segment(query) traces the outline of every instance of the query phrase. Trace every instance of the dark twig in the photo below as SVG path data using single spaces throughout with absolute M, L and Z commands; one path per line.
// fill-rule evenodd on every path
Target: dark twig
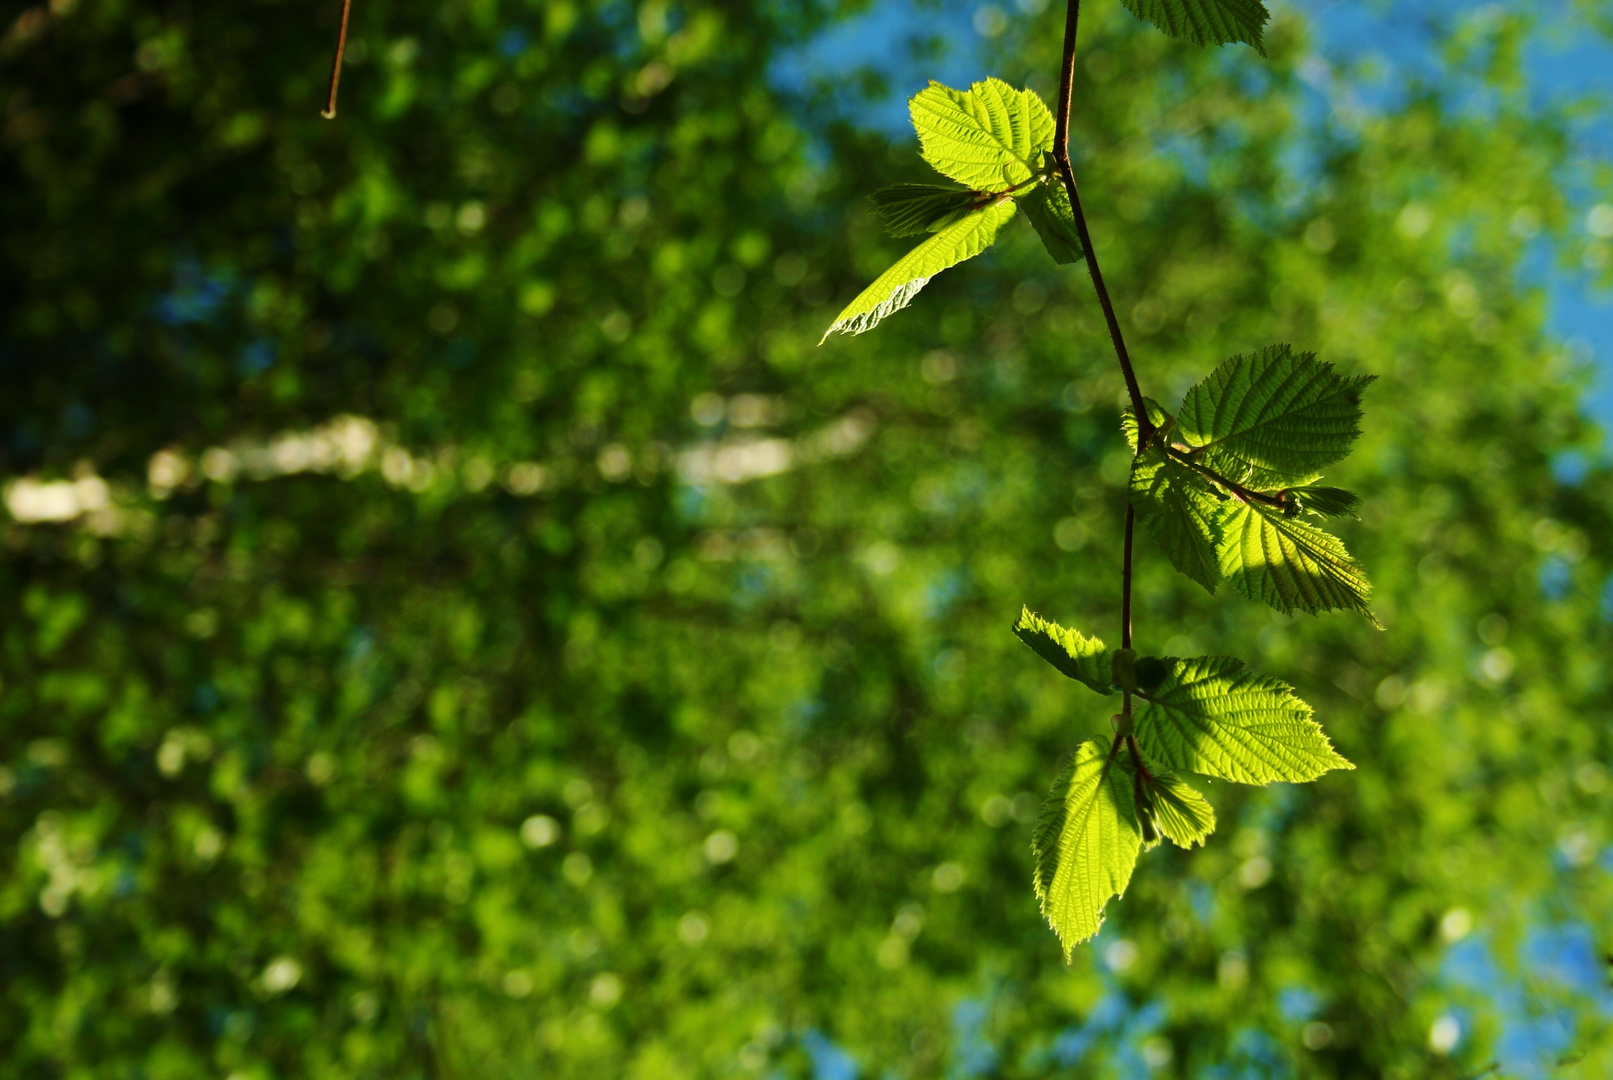
M 343 64 L 350 12 L 352 0 L 343 0 L 338 38 L 329 80 L 327 103 L 321 114 L 325 119 L 334 119 L 337 114 L 337 100 L 340 75 Z
M 1063 47 L 1062 65 L 1053 156 L 1070 200 L 1077 232 L 1093 283 L 1108 326 L 1113 345 L 1127 388 L 1138 427 L 1138 449 L 1148 446 L 1154 430 L 1128 353 L 1114 308 L 1102 276 L 1079 197 L 1069 153 L 1069 127 L 1072 101 L 1079 0 L 1069 0 Z
M 1092 281 L 1107 322 L 1116 356 L 1126 384 L 1136 422 L 1139 451 L 1150 444 L 1154 431 L 1094 249 L 1080 200 L 1069 152 L 1069 131 L 1072 106 L 1075 58 L 1079 13 L 1079 0 L 1069 0 L 1065 29 L 1053 156 L 1070 201 L 1078 236 Z M 1134 509 L 1128 501 L 1126 510 L 1122 578 L 1122 649 L 1132 649 L 1132 624 L 1131 609 Z M 1124 696 L 1123 714 L 1130 715 L 1130 692 Z
M 1126 739 L 1129 754 L 1140 779 L 1146 784 L 1151 785 L 1156 782 L 1147 768 L 1146 761 L 1135 734 L 1127 734 Z
M 1122 649 L 1132 649 L 1132 618 L 1131 614 L 1134 511 L 1132 506 L 1128 501 L 1125 519 L 1122 576 Z M 1129 706 L 1129 693 L 1126 699 Z

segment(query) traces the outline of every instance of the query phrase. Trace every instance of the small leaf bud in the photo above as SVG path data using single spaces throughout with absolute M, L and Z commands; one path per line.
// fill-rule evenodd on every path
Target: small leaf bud
M 1113 684 L 1129 692 L 1135 692 L 1137 688 L 1137 674 L 1136 669 L 1137 653 L 1132 649 L 1120 649 L 1111 653 L 1112 676 Z

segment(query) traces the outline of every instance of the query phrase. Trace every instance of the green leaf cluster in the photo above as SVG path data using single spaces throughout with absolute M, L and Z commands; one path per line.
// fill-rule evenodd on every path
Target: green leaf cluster
M 908 102 L 923 159 L 937 172 L 963 187 L 906 183 L 877 190 L 870 199 L 892 237 L 933 234 L 897 261 L 841 310 L 822 338 L 834 333 L 860 334 L 907 305 L 934 275 L 984 251 L 994 242 L 1000 228 L 1021 205 L 1052 258 L 1062 264 L 1080 261 L 1082 250 L 1071 203 L 1053 168 L 1054 117 L 1034 90 L 1017 90 L 993 77 L 961 91 L 933 82 Z
M 1175 417 L 1162 411 L 1155 417 L 1156 436 L 1137 453 L 1131 473 L 1130 498 L 1137 515 L 1175 567 L 1213 593 L 1223 579 L 1247 597 L 1264 601 L 1280 611 L 1356 610 L 1377 625 L 1368 605 L 1370 582 L 1340 539 L 1315 524 L 1319 519 L 1352 515 L 1360 499 L 1346 490 L 1316 485 L 1322 470 L 1346 456 L 1360 431 L 1361 394 L 1373 376 L 1346 377 L 1308 353 L 1280 344 L 1229 359 L 1187 392 Z M 1135 424 L 1127 419 L 1126 435 L 1135 444 Z
M 1347 378 L 1286 344 L 1232 357 L 1188 391 L 1175 415 L 1140 395 L 1121 349 L 1134 401 L 1149 412 L 1147 426 L 1128 412 L 1121 423 L 1133 453 L 1128 492 L 1130 508 L 1177 569 L 1213 593 L 1222 582 L 1283 612 L 1355 609 L 1373 622 L 1366 576 L 1339 539 L 1314 521 L 1352 515 L 1360 500 L 1350 492 L 1317 484 L 1323 469 L 1344 458 L 1360 431 L 1360 393 L 1371 378 Z M 1116 742 L 1088 741 L 1070 758 L 1045 806 L 1035 839 L 1036 893 L 1067 951 L 1096 932 L 1107 900 L 1125 890 L 1139 847 L 1164 836 L 1180 844 L 1202 843 L 1215 824 L 1209 805 L 1169 769 L 1252 783 L 1310 780 L 1331 768 L 1347 767 L 1287 685 L 1246 671 L 1235 658 L 1140 658 L 1129 646 L 1118 651 L 1024 610 L 1012 629 L 1024 643 L 1061 672 L 1103 696 L 1124 691 Z M 929 235 L 847 304 L 824 333 L 860 334 L 907 305 L 934 275 L 989 248 L 1006 220 L 1021 206 L 1049 254 L 1062 265 L 1085 257 L 1081 226 L 1054 155 L 1055 120 L 1038 95 L 989 78 L 961 92 L 933 82 L 909 102 L 923 160 L 956 185 L 900 184 L 877 191 L 871 201 L 892 237 Z M 1264 54 L 1263 30 L 1269 14 L 1260 0 L 1123 0 L 1130 11 L 1173 36 L 1204 44 L 1245 41 Z M 1128 517 L 1126 591 L 1129 605 L 1131 540 Z
M 1118 688 L 1141 702 L 1136 715 L 1121 714 L 1115 741 L 1100 737 L 1083 742 L 1065 765 L 1043 805 L 1034 834 L 1035 886 L 1042 912 L 1059 937 L 1066 953 L 1098 932 L 1107 900 L 1124 893 L 1140 850 L 1165 838 L 1182 848 L 1203 843 L 1215 827 L 1215 814 L 1205 797 L 1176 774 L 1183 773 L 1253 785 L 1311 781 L 1331 770 L 1354 768 L 1333 747 L 1305 704 L 1285 682 L 1247 670 L 1241 661 L 1228 657 L 1134 657 L 1126 650 L 1110 654 L 1103 643 L 1024 610 L 1013 628 L 1022 641 L 1064 674 L 1105 695 Z M 1128 658 L 1112 664 L 1112 681 L 1099 673 L 1102 658 Z
M 1249 671 L 1234 657 L 1139 657 L 1130 647 L 1110 653 L 1102 643 L 1025 611 L 1012 628 L 1018 637 L 1058 670 L 1099 693 L 1125 692 L 1114 743 L 1101 739 L 1084 742 L 1056 783 L 1043 811 L 1034 845 L 1037 895 L 1068 956 L 1073 946 L 1097 933 L 1107 900 L 1124 892 L 1139 849 L 1163 836 L 1182 846 L 1203 842 L 1214 826 L 1214 814 L 1202 796 L 1175 776 L 1180 772 L 1250 784 L 1311 781 L 1331 769 L 1349 768 L 1287 683 Z M 1354 609 L 1371 618 L 1366 577 L 1338 539 L 1309 520 L 1352 514 L 1360 499 L 1347 490 L 1316 485 L 1322 470 L 1345 457 L 1360 432 L 1360 395 L 1372 377 L 1344 377 L 1308 353 L 1277 345 L 1229 359 L 1187 392 L 1175 415 L 1143 398 L 1153 429 L 1143 443 L 1135 416 L 1125 415 L 1122 428 L 1134 454 L 1128 489 L 1130 507 L 1176 568 L 1213 593 L 1222 580 L 1284 612 Z
M 1067 967 L 1030 893 L 1034 811 L 1064 757 L 1120 708 L 1121 694 L 1076 701 L 1002 629 L 1022 602 L 1107 640 L 1125 498 L 1105 333 L 1086 293 L 1058 286 L 1034 315 L 953 304 L 882 326 L 878 363 L 855 348 L 813 351 L 832 288 L 855 293 L 907 247 L 833 214 L 893 180 L 883 137 L 822 138 L 840 118 L 768 78 L 782 52 L 850 12 L 690 0 L 655 44 L 656 5 L 643 5 L 636 50 L 609 6 L 557 2 L 528 12 L 526 51 L 505 55 L 516 7 L 359 6 L 369 61 L 345 71 L 342 120 L 318 119 L 330 32 L 269 5 L 24 5 L 0 64 L 7 114 L 3 483 L 75 480 L 82 461 L 110 485 L 112 506 L 75 523 L 5 519 L 0 672 L 0 924 L 6 944 L 0 1058 L 15 1077 L 811 1076 L 808 1039 L 829 1039 L 867 1076 L 935 1076 L 989 1047 L 1006 1075 L 1066 1074 L 1040 1053 L 1117 985 L 1159 1022 L 1176 1074 L 1474 1076 L 1490 1060 L 1511 1008 L 1428 977 L 1467 916 L 1503 978 L 1592 1037 L 1604 1017 L 1597 997 L 1534 979 L 1518 950 L 1546 916 L 1606 930 L 1613 876 L 1598 869 L 1613 751 L 1604 586 L 1613 567 L 1613 483 L 1530 299 L 1517 289 L 1517 213 L 1580 222 L 1558 187 L 1571 144 L 1507 92 L 1506 20 L 1464 29 L 1474 79 L 1501 92 L 1482 117 L 1421 97 L 1374 115 L 1348 153 L 1324 155 L 1303 214 L 1327 217 L 1341 241 L 1325 256 L 1244 213 L 1285 195 L 1281 160 L 1307 132 L 1301 50 L 1278 50 L 1265 92 L 1213 51 L 1175 46 L 1121 12 L 1082 21 L 1075 138 L 1148 154 L 1160 115 L 1194 120 L 1226 188 L 1208 199 L 1189 162 L 1167 154 L 1093 181 L 1148 213 L 1099 237 L 1123 306 L 1136 298 L 1131 272 L 1169 251 L 1172 311 L 1213 312 L 1282 281 L 1286 305 L 1137 341 L 1148 390 L 1189 385 L 1224 356 L 1299 333 L 1348 343 L 1353 370 L 1381 372 L 1357 452 L 1392 465 L 1372 477 L 1373 528 L 1346 534 L 1393 634 L 1310 618 L 1263 637 L 1264 611 L 1191 589 L 1167 597 L 1172 623 L 1145 622 L 1144 652 L 1235 655 L 1296 685 L 1357 771 L 1296 791 L 1177 778 L 1210 796 L 1221 824 L 1208 850 L 1154 850 L 1109 924 L 1138 949 L 1124 974 L 1083 946 Z M 331 449 L 306 435 L 347 413 L 390 433 L 362 469 L 261 474 L 265 455 Z M 795 446 L 794 468 L 758 479 L 683 479 L 682 454 L 742 453 L 753 437 Z M 1049 267 L 1014 223 L 970 283 L 1001 297 Z M 1055 4 L 1012 35 L 1014 70 L 1051 70 L 1064 11 Z M 1127 1022 L 1091 1042 L 1079 1076 L 1124 1074 L 1138 1049 Z M 1316 994 L 1319 1052 L 1277 1006 L 1294 985 Z M 1428 1049 L 1429 1023 L 1454 1005 L 1472 1010 L 1451 1056 Z M 1479 287 L 1482 321 L 1402 292 L 1442 298 L 1459 272 Z M 1149 542 L 1136 567 L 1145 615 L 1171 570 Z M 1437 224 L 1416 244 L 1398 229 L 1396 193 L 1420 200 Z M 191 472 L 166 498 L 147 483 L 157 454 Z M 647 63 L 666 57 L 676 77 L 631 108 Z M 1557 483 L 1550 463 L 1576 450 L 1594 464 L 1580 483 Z M 1280 880 L 1245 894 L 1239 868 L 1267 855 Z M 959 995 L 992 1003 L 983 1029 L 954 1023 Z M 880 262 L 853 286 L 823 252 Z M 1573 571 L 1563 595 L 1539 588 L 1543 562 Z M 1243 984 L 1217 983 L 1230 949 L 1248 960 Z M 1613 1075 L 1602 1038 L 1586 1060 L 1582 1076 Z M 1173 804 L 1156 791 L 1152 821 L 1164 839 Z M 598 466 L 625 448 L 631 473 Z

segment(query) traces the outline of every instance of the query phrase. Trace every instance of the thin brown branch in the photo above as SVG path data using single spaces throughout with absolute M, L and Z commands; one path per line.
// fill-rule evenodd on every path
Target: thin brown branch
M 1125 518 L 1122 575 L 1122 649 L 1132 649 L 1132 602 L 1134 508 L 1128 501 Z M 1128 714 L 1130 696 L 1128 692 L 1126 699 Z
M 1069 152 L 1069 129 L 1072 101 L 1079 4 L 1079 0 L 1069 0 L 1063 46 L 1062 64 L 1053 155 L 1070 200 L 1077 232 L 1129 394 L 1133 412 L 1137 419 L 1139 449 L 1147 446 L 1154 431 L 1095 252 L 1080 200 Z
M 1140 779 L 1148 784 L 1156 783 L 1154 778 L 1147 768 L 1145 757 L 1136 738 L 1135 734 L 1127 734 L 1126 739 L 1128 748 L 1134 767 L 1137 771 Z
M 337 103 L 340 75 L 343 64 L 352 0 L 343 0 L 338 38 L 329 80 L 326 108 L 321 112 L 321 116 L 327 119 L 334 119 L 337 114 Z
M 1112 742 L 1102 770 L 1100 773 L 1099 782 L 1100 789 L 1107 777 L 1107 775 L 1115 760 L 1118 752 L 1122 744 L 1122 740 L 1118 737 Z

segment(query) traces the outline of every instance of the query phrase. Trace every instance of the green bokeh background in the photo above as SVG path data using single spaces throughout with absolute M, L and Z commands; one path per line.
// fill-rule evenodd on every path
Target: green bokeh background
M 861 198 L 882 184 L 926 179 L 912 144 L 846 122 L 845 102 L 880 82 L 779 89 L 770 65 L 847 11 L 793 3 L 357 0 L 341 118 L 319 120 L 335 4 L 59 0 L 15 14 L 0 45 L 0 464 L 10 516 L 0 527 L 0 1074 L 5 1077 L 894 1077 L 1462 1077 L 1480 1070 L 1524 1031 L 1541 1061 L 1585 1053 L 1554 1075 L 1606 1076 L 1608 998 L 1572 964 L 1613 941 L 1608 759 L 1613 477 L 1603 465 L 1560 479 L 1561 454 L 1598 462 L 1600 435 L 1578 411 L 1587 373 L 1543 331 L 1543 297 L 1517 284 L 1519 259 L 1536 233 L 1595 256 L 1563 187 L 1567 116 L 1531 109 L 1517 59 L 1527 8 L 1463 22 L 1444 44 L 1447 70 L 1492 92 L 1491 112 L 1452 110 L 1433 86 L 1387 112 L 1305 119 L 1306 25 L 1285 11 L 1269 30 L 1269 57 L 1174 44 L 1108 3 L 1084 12 L 1073 139 L 1088 215 L 1148 393 L 1168 402 L 1227 354 L 1282 340 L 1377 377 L 1358 450 L 1332 477 L 1368 499 L 1344 537 L 1372 574 L 1382 633 L 1352 615 L 1283 617 L 1229 593 L 1211 597 L 1140 547 L 1137 645 L 1156 654 L 1230 653 L 1296 685 L 1355 768 L 1304 786 L 1208 786 L 1222 825 L 1205 850 L 1149 852 L 1099 938 L 1066 965 L 1030 894 L 1029 824 L 1063 754 L 1108 725 L 1105 705 L 1034 658 L 1007 631 L 1020 606 L 1112 639 L 1127 453 L 1119 432 L 1120 383 L 1084 269 L 1054 267 L 1023 222 L 869 335 L 816 345 L 833 312 L 898 253 Z M 1062 11 L 1015 15 L 991 54 L 997 74 L 1052 95 Z

